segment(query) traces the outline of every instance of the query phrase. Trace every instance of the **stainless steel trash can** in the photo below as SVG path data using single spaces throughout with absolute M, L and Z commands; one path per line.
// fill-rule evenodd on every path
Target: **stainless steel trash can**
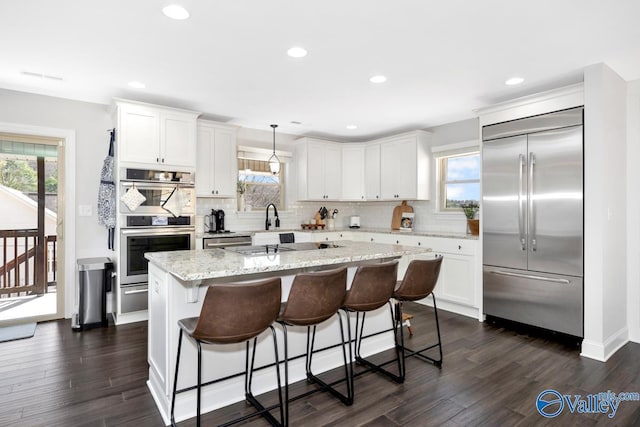
M 78 312 L 71 323 L 74 330 L 82 330 L 96 327 L 107 326 L 106 303 L 106 292 L 110 291 L 113 266 L 112 259 L 105 257 L 100 257 L 96 258 L 85 258 L 76 260 L 79 274 L 79 297 Z

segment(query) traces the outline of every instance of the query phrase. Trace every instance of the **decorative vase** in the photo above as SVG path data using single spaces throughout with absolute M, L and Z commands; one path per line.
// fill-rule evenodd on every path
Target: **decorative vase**
M 240 212 L 244 212 L 245 210 L 245 198 L 244 194 L 239 194 L 237 198 L 237 211 Z
M 469 234 L 474 235 L 479 235 L 479 219 L 467 219 L 467 223 Z

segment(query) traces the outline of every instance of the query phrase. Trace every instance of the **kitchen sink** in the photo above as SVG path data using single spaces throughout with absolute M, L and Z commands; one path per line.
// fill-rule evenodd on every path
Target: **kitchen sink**
M 276 254 L 285 252 L 302 251 L 324 249 L 342 247 L 330 242 L 317 243 L 309 242 L 300 242 L 302 243 L 283 244 L 270 244 L 266 245 L 244 246 L 231 247 L 225 248 L 225 250 L 247 256 L 254 256 Z

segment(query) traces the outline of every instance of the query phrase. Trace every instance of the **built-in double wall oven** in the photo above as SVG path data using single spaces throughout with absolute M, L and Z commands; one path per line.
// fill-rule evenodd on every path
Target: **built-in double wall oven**
M 119 313 L 136 312 L 147 308 L 148 294 L 148 262 L 143 255 L 148 252 L 187 250 L 195 249 L 195 223 L 193 211 L 195 202 L 192 181 L 189 174 L 182 174 L 178 172 L 162 172 L 133 169 L 124 169 L 121 173 L 120 188 L 122 195 L 128 190 L 134 188 L 144 196 L 145 201 L 134 209 L 121 205 L 119 218 L 120 236 L 119 279 Z M 177 190 L 180 194 L 179 204 L 173 203 L 173 209 L 167 210 L 165 207 L 172 195 L 176 195 Z

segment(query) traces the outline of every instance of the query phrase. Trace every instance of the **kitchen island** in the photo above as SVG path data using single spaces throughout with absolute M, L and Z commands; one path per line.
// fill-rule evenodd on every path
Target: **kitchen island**
M 207 286 L 222 283 L 248 281 L 277 276 L 282 278 L 282 300 L 286 301 L 294 276 L 299 272 L 336 268 L 345 266 L 349 268 L 349 283 L 358 265 L 381 262 L 399 258 L 407 259 L 429 255 L 429 248 L 359 242 L 342 241 L 318 243 L 313 245 L 297 243 L 245 250 L 241 253 L 220 249 L 146 253 L 149 263 L 149 295 L 148 348 L 149 378 L 147 383 L 165 423 L 169 424 L 178 335 L 177 320 L 199 315 Z M 245 344 L 218 346 L 203 346 L 203 382 L 244 372 Z M 238 376 L 202 389 L 202 413 L 244 400 L 244 376 Z M 178 389 L 196 384 L 196 348 L 191 340 L 184 339 Z M 316 349 L 339 344 L 339 330 L 337 317 L 317 327 Z M 340 366 L 342 355 L 339 347 L 314 355 L 314 371 L 321 372 Z M 195 390 L 177 395 L 175 412 L 177 422 L 195 416 Z M 365 333 L 382 331 L 391 327 L 391 319 L 387 306 L 367 315 Z M 277 388 L 274 369 L 264 369 L 254 373 L 253 388 L 256 395 Z M 362 354 L 366 356 L 393 347 L 393 335 L 389 332 L 368 339 L 363 343 Z M 256 367 L 273 363 L 273 343 L 266 333 L 259 337 L 256 358 Z M 292 358 L 305 352 L 306 328 L 291 328 L 289 335 L 289 351 Z M 304 359 L 300 358 L 290 362 L 290 383 L 305 379 Z M 280 354 L 282 355 L 282 330 L 277 327 Z

